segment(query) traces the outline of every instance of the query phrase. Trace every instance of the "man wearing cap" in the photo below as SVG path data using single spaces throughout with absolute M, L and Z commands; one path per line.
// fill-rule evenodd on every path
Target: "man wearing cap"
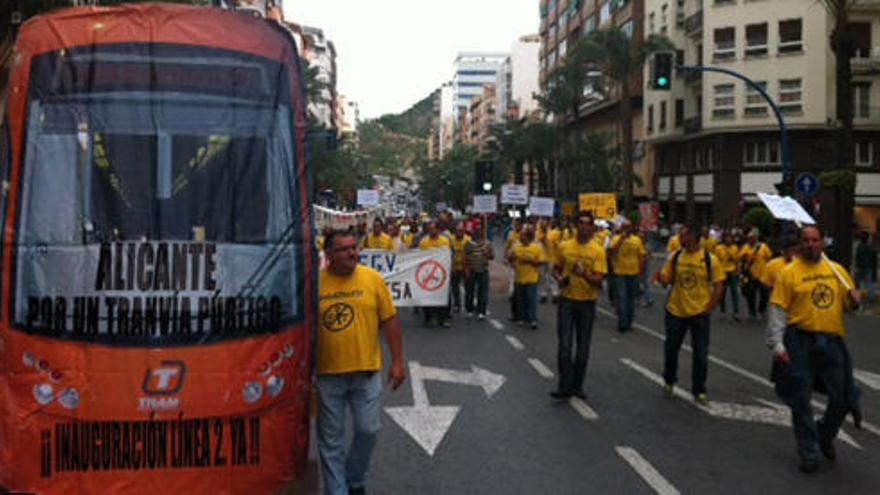
M 769 292 L 761 282 L 766 264 L 773 256 L 772 252 L 766 243 L 759 242 L 759 233 L 758 229 L 752 229 L 747 236 L 747 241 L 740 251 L 740 257 L 742 265 L 742 275 L 744 279 L 743 293 L 746 299 L 750 318 L 754 321 L 766 314 Z

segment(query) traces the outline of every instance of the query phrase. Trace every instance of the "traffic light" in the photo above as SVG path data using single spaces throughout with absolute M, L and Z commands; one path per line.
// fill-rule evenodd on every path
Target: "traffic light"
M 671 81 L 673 65 L 673 54 L 670 52 L 659 52 L 654 54 L 654 58 L 652 70 L 652 88 L 655 90 L 669 90 L 671 86 Z
M 474 194 L 491 194 L 493 189 L 493 163 L 489 161 L 477 161 L 476 164 L 474 190 Z

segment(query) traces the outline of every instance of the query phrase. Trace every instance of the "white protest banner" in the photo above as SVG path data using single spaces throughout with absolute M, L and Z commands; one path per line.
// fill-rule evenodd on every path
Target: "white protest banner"
M 495 195 L 475 195 L 473 198 L 473 203 L 472 212 L 478 214 L 489 213 L 493 213 L 497 212 L 497 199 Z
M 553 217 L 554 215 L 555 202 L 553 198 L 541 197 L 534 196 L 529 198 L 529 206 L 528 208 L 531 215 L 546 217 Z
M 758 192 L 757 194 L 760 200 L 766 205 L 768 209 L 775 218 L 782 220 L 787 220 L 803 224 L 816 224 L 815 220 L 809 215 L 797 201 L 790 197 L 781 197 L 777 195 L 767 194 Z
M 520 205 L 528 205 L 528 187 L 525 185 L 520 185 L 508 184 L 502 186 L 501 193 L 501 204 Z
M 397 252 L 378 250 L 362 250 L 359 255 L 359 262 L 376 270 L 381 273 L 391 293 L 395 306 L 401 307 L 424 306 L 444 306 L 448 305 L 449 285 L 451 273 L 451 253 L 449 249 L 440 248 L 429 250 L 412 250 Z
M 357 189 L 357 204 L 360 206 L 377 206 L 379 203 L 379 192 L 375 190 L 369 189 Z

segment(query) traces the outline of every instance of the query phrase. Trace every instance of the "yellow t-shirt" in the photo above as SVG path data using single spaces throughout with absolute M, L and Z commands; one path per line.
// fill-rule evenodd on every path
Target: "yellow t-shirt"
M 509 252 L 510 250 L 519 239 L 520 233 L 514 230 L 511 230 L 506 241 L 506 247 L 505 252 Z
M 599 288 L 588 283 L 586 279 L 573 273 L 575 264 L 580 262 L 586 270 L 598 273 L 607 274 L 607 264 L 605 250 L 598 242 L 590 241 L 581 245 L 576 238 L 562 241 L 558 248 L 555 265 L 561 268 L 562 276 L 568 277 L 569 283 L 561 288 L 561 296 L 567 299 L 579 301 L 593 301 L 599 298 Z
M 457 272 L 464 270 L 465 252 L 465 248 L 472 238 L 465 234 L 460 240 L 455 236 L 453 236 L 450 242 L 453 250 L 453 270 Z
M 448 238 L 442 235 L 438 235 L 437 239 L 433 239 L 429 236 L 424 236 L 419 243 L 418 249 L 425 250 L 445 247 L 447 248 L 451 246 Z
M 562 232 L 562 241 L 564 241 L 572 239 L 576 237 L 576 230 L 569 228 L 566 227 Z
M 559 229 L 555 228 L 550 230 L 547 234 L 545 242 L 547 249 L 547 255 L 549 260 L 555 260 L 558 247 L 562 237 L 562 233 Z
M 378 234 L 380 235 L 369 234 L 366 238 L 364 245 L 364 249 L 373 249 L 394 251 L 395 247 L 393 241 L 389 235 L 385 233 Z
M 847 272 L 841 265 L 829 260 L 822 260 L 817 263 L 811 264 L 796 258 L 780 272 L 773 289 L 770 300 L 771 304 L 777 305 L 787 312 L 789 324 L 806 331 L 822 332 L 845 335 L 843 316 L 847 295 L 846 287 L 841 284 L 832 268 L 832 264 L 837 273 L 843 277 L 851 287 L 855 285 Z
M 515 283 L 520 284 L 532 284 L 537 283 L 540 277 L 540 267 L 531 263 L 543 263 L 547 261 L 543 247 L 538 243 L 534 241 L 527 245 L 517 242 L 511 249 L 515 257 L 514 265 L 515 275 Z
M 715 247 L 714 252 L 715 256 L 718 258 L 726 274 L 736 272 L 739 259 L 739 247 L 735 244 L 720 244 Z
M 593 238 L 600 246 L 604 247 L 606 240 L 611 234 L 609 230 L 602 229 L 595 232 Z
M 396 312 L 390 293 L 382 277 L 376 270 L 358 264 L 350 277 L 337 277 L 325 269 L 319 272 L 318 284 L 319 296 L 319 326 L 317 344 L 317 374 L 335 374 L 382 370 L 382 361 L 379 334 L 380 323 L 394 316 Z
M 677 262 L 672 288 L 665 308 L 673 315 L 680 318 L 685 318 L 698 315 L 704 312 L 711 299 L 715 284 L 725 281 L 725 273 L 721 263 L 715 256 L 702 249 L 698 249 L 696 252 L 680 251 Z M 670 255 L 661 270 L 664 277 L 672 277 L 674 255 Z M 711 256 L 711 284 L 705 261 L 705 255 Z
M 708 236 L 710 237 L 700 237 L 700 246 L 704 249 L 708 250 L 711 253 L 713 253 L 715 248 L 719 243 L 714 237 Z
M 401 241 L 404 248 L 408 249 L 414 247 L 412 246 L 414 235 L 410 232 L 405 232 L 400 234 Z
M 789 263 L 785 260 L 784 256 L 780 256 L 770 260 L 765 267 L 763 275 L 760 281 L 766 286 L 771 288 L 774 286 L 779 274 Z
M 630 235 L 620 246 L 617 250 L 612 260 L 613 267 L 615 275 L 638 275 L 641 270 L 641 263 L 647 253 L 641 240 L 637 235 Z M 615 234 L 609 247 L 613 248 L 621 243 L 621 237 Z
M 666 250 L 667 250 L 667 253 L 672 253 L 679 250 L 681 247 L 679 236 L 676 234 L 671 237 L 668 242 Z
M 749 265 L 749 260 L 755 260 L 750 263 L 749 272 L 751 276 L 758 280 L 762 280 L 764 271 L 767 261 L 774 257 L 772 252 L 766 243 L 758 243 L 753 247 L 747 244 L 742 247 L 740 253 L 740 257 L 747 266 Z

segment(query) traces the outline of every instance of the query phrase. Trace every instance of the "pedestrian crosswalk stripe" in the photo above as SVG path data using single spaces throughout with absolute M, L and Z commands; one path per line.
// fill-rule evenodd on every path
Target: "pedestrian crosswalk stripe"
M 598 414 L 582 400 L 576 397 L 569 398 L 569 403 L 573 409 L 585 419 L 588 420 L 595 420 L 599 419 Z
M 658 495 L 676 495 L 680 493 L 678 489 L 673 485 L 663 476 L 643 457 L 634 448 L 623 446 L 619 446 L 614 449 L 640 476 Z
M 513 348 L 519 351 L 523 350 L 525 347 L 520 340 L 515 337 L 511 335 L 505 335 L 506 339 Z
M 528 358 L 529 363 L 543 378 L 547 379 L 551 379 L 555 376 L 553 372 L 537 358 Z

